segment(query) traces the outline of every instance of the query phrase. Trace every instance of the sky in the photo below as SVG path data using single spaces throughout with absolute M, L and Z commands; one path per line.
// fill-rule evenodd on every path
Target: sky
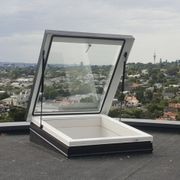
M 141 63 L 153 62 L 153 54 L 156 53 L 156 60 L 158 63 L 161 57 L 164 60 L 172 61 L 180 59 L 180 0 L 114 0 L 10 0 L 0 0 L 0 61 L 21 62 L 37 62 L 42 41 L 43 35 L 45 29 L 58 30 L 78 31 L 85 32 L 106 33 L 115 34 L 132 35 L 136 38 L 128 61 L 131 62 L 143 62 Z
M 94 41 L 94 39 L 90 41 L 88 38 L 88 44 L 86 39 L 84 39 L 78 40 L 78 44 L 76 39 L 74 37 L 73 41 L 71 38 L 71 42 L 66 42 L 68 38 L 62 38 L 56 37 L 58 38 L 53 39 L 51 46 L 50 51 L 48 58 L 48 63 L 51 64 L 64 64 L 75 65 L 73 64 L 79 65 L 83 62 L 83 65 L 110 65 L 114 66 L 118 58 L 120 52 L 122 48 L 123 41 L 118 41 L 118 42 L 103 40 L 98 40 Z

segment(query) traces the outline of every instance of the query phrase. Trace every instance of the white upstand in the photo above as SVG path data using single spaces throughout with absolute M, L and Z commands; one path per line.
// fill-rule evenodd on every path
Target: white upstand
M 94 115 L 58 116 L 48 116 L 44 117 L 42 122 L 43 128 L 37 132 L 35 126 L 39 127 L 39 117 L 33 117 L 31 127 L 31 131 L 37 135 L 35 136 L 43 137 L 46 133 L 46 142 L 49 142 L 49 144 L 53 144 L 51 137 L 54 137 L 59 143 L 55 148 L 60 151 L 67 156 L 75 156 L 93 154 L 101 154 L 97 149 L 99 146 L 100 150 L 103 146 L 108 151 L 102 153 L 113 153 L 129 151 L 152 151 L 152 145 L 153 137 L 150 135 L 134 128 L 130 126 L 109 117 L 106 115 L 98 114 Z M 80 151 L 75 153 L 69 153 L 71 148 L 76 148 L 79 147 Z M 108 145 L 114 145 L 114 149 L 108 150 Z M 66 151 L 62 151 L 61 145 L 66 146 Z M 88 153 L 82 149 L 84 147 L 89 148 Z M 142 148 L 137 148 L 138 145 L 143 145 Z M 126 144 L 125 149 L 123 148 L 122 144 Z M 96 152 L 92 150 L 96 146 Z M 49 136 L 49 141 L 47 137 L 47 136 Z M 121 147 L 120 149 L 116 147 Z M 131 146 L 134 145 L 134 148 Z

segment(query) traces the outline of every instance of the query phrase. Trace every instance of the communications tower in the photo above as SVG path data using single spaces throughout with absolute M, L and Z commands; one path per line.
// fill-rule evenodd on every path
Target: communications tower
M 156 62 L 156 52 L 154 52 L 153 56 L 154 60 L 154 65 Z

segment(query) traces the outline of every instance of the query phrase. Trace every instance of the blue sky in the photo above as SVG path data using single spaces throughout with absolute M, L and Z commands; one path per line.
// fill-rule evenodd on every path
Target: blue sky
M 113 0 L 34 0 L 1 0 L 0 13 L 0 22 L 1 26 L 0 31 L 0 61 L 37 62 L 38 57 L 43 35 L 45 29 L 79 31 L 104 33 L 127 34 L 133 35 L 135 38 L 135 42 L 131 54 L 129 58 L 129 62 L 153 62 L 153 54 L 156 50 L 157 58 L 157 62 L 161 58 L 164 60 L 173 60 L 180 59 L 180 0 Z

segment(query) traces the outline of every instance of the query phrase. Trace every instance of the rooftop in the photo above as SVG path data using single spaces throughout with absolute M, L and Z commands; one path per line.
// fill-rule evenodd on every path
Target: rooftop
M 180 168 L 180 154 L 179 156 L 180 148 L 180 132 L 174 132 L 165 130 L 161 131 L 156 129 L 145 129 L 145 131 L 153 135 L 154 139 L 154 150 L 152 154 L 123 154 L 98 156 L 82 157 L 70 159 L 65 158 L 63 155 L 54 151 L 33 143 L 29 141 L 29 133 L 20 134 L 18 133 L 12 134 L 0 133 L 0 173 L 1 179 L 6 180 L 12 179 L 16 180 L 25 179 L 64 179 L 105 179 L 138 180 L 142 179 L 151 180 L 159 180 L 168 179 L 175 180 L 179 179 L 180 175 L 179 166 Z

